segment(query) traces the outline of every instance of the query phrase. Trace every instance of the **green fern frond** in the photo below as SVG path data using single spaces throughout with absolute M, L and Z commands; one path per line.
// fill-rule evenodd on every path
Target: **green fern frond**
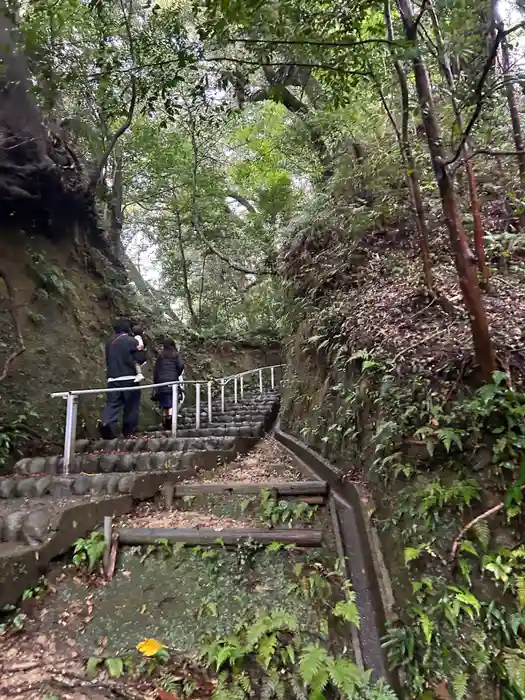
M 278 609 L 267 615 L 259 618 L 252 626 L 247 629 L 246 638 L 246 644 L 249 649 L 254 649 L 263 637 L 276 632 L 283 631 L 295 632 L 298 628 L 297 618 L 293 615 L 282 610 Z
M 351 660 L 340 658 L 342 659 L 332 659 L 329 664 L 328 668 L 331 682 L 344 696 L 352 696 L 355 692 L 358 685 L 363 679 L 363 675 L 359 668 Z
M 284 683 L 275 669 L 270 669 L 268 676 L 264 679 L 260 695 L 261 700 L 285 700 L 286 694 L 286 688 Z
M 326 649 L 313 645 L 306 645 L 302 652 L 299 664 L 299 672 L 302 680 L 305 686 L 311 686 L 313 680 L 320 672 L 327 663 L 328 655 Z
M 273 659 L 277 646 L 278 642 L 276 633 L 265 636 L 259 641 L 258 646 L 259 653 L 257 659 L 266 669 L 268 669 Z
M 236 676 L 236 681 L 239 686 L 246 694 L 246 695 L 250 695 L 252 689 L 252 685 L 250 677 L 248 676 L 246 672 L 243 671 Z
M 310 698 L 318 696 L 318 697 L 323 698 L 324 696 L 323 694 L 325 689 L 329 682 L 329 674 L 328 670 L 325 665 L 314 677 L 311 682 L 310 686 L 311 686 Z
M 290 679 L 289 685 L 293 699 L 294 700 L 308 700 L 308 697 L 304 690 L 303 686 L 299 683 L 298 679 L 293 675 Z
M 219 676 L 218 683 L 212 695 L 212 700 L 246 700 L 247 694 L 238 685 L 231 683 L 227 673 L 221 673 Z
M 169 693 L 174 693 L 177 691 L 181 681 L 177 681 L 175 676 L 169 674 L 159 679 L 159 685 L 161 689 Z
M 455 675 L 455 676 L 452 682 L 452 688 L 454 695 L 455 700 L 463 700 L 467 693 L 467 689 L 469 678 L 468 674 L 463 672 Z
M 490 540 L 490 529 L 486 521 L 482 520 L 477 522 L 472 528 L 478 540 L 484 549 L 488 548 Z
M 360 624 L 360 618 L 359 613 L 357 607 L 355 603 L 347 600 L 348 601 L 338 601 L 335 606 L 333 611 L 333 615 L 353 624 L 358 628 Z
M 520 654 L 519 650 L 515 650 L 507 649 L 503 656 L 503 663 L 509 682 L 520 696 L 521 697 L 525 697 L 525 658 Z
M 521 608 L 525 608 L 525 576 L 519 576 L 516 580 L 516 589 L 518 601 Z

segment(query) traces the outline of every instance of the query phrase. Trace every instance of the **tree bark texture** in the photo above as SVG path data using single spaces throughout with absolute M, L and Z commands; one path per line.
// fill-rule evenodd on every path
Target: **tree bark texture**
M 487 318 L 477 278 L 475 260 L 469 248 L 467 237 L 462 222 L 452 180 L 445 164 L 445 155 L 431 90 L 427 69 L 418 49 L 418 26 L 414 17 L 410 0 L 396 0 L 403 23 L 406 38 L 414 47 L 412 63 L 418 100 L 435 177 L 439 189 L 445 221 L 453 254 L 464 303 L 469 315 L 476 361 L 479 365 L 484 379 L 488 381 L 495 368 L 495 357 Z

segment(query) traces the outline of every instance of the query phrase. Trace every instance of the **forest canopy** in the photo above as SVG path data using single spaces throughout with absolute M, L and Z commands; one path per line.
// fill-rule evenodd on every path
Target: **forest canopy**
M 280 264 L 292 254 L 307 229 L 347 230 L 350 238 L 405 222 L 419 251 L 422 289 L 446 309 L 452 306 L 434 268 L 443 257 L 442 245 L 432 246 L 438 229 L 448 234 L 448 253 L 470 322 L 475 358 L 486 377 L 497 367 L 483 296 L 490 287 L 490 263 L 508 254 L 508 242 L 492 237 L 480 202 L 483 188 L 496 180 L 503 205 L 504 231 L 521 231 L 525 166 L 521 121 L 522 81 L 519 58 L 524 16 L 521 4 L 438 1 L 321 2 L 207 2 L 136 0 L 10 0 L 5 9 L 34 96 L 48 130 L 82 166 L 85 187 L 98 199 L 108 242 L 118 254 L 130 256 L 184 323 L 198 332 L 242 333 L 260 328 L 278 328 L 283 312 L 283 286 L 278 281 Z

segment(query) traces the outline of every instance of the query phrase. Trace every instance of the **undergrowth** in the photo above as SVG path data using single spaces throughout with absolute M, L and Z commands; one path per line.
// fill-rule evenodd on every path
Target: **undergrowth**
M 349 658 L 335 656 L 317 642 L 302 636 L 295 616 L 280 610 L 276 610 L 267 615 L 260 616 L 250 623 L 242 621 L 233 635 L 212 641 L 205 649 L 203 654 L 206 664 L 218 674 L 218 686 L 213 696 L 215 700 L 244 700 L 255 696 L 266 700 L 292 698 L 299 700 L 321 700 L 326 697 L 339 698 L 352 698 L 356 700 L 395 700 L 395 694 L 381 683 L 376 684 L 370 681 L 370 672 L 359 669 Z
M 284 404 L 288 425 L 320 449 L 326 457 L 358 465 L 373 493 L 378 494 L 375 522 L 387 542 L 390 567 L 398 597 L 398 620 L 391 621 L 383 644 L 391 666 L 400 673 L 404 697 L 434 698 L 435 687 L 446 688 L 450 698 L 493 698 L 517 700 L 525 696 L 525 552 L 519 533 L 523 523 L 522 504 L 525 485 L 525 461 L 522 456 L 525 445 L 525 394 L 519 386 L 509 386 L 507 373 L 495 372 L 492 382 L 472 391 L 461 381 L 438 382 L 430 373 L 415 371 L 401 378 L 395 363 L 371 351 L 349 352 L 326 316 L 326 329 L 311 337 L 300 336 L 291 350 L 294 358 L 300 359 L 301 372 L 288 377 Z

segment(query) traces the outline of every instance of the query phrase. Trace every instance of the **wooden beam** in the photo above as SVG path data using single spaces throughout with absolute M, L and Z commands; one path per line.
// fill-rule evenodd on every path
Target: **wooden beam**
M 203 545 L 210 546 L 215 544 L 234 545 L 240 544 L 249 539 L 265 544 L 269 544 L 275 541 L 306 547 L 316 547 L 322 544 L 322 531 L 306 529 L 268 529 L 254 528 L 228 529 L 218 530 L 210 528 L 123 528 L 118 530 L 119 541 L 123 545 L 142 545 L 153 544 L 160 539 L 165 539 L 171 544 L 182 542 L 188 546 Z
M 326 504 L 326 496 L 306 496 L 288 495 L 284 497 L 288 500 L 295 502 L 303 502 L 309 505 L 315 505 L 322 506 Z
M 259 494 L 262 489 L 266 489 L 273 492 L 276 492 L 279 497 L 292 496 L 323 496 L 327 495 L 328 489 L 327 483 L 323 481 L 305 481 L 301 482 L 233 482 L 211 483 L 176 484 L 174 495 L 175 497 L 204 495 L 209 493 L 252 494 Z

